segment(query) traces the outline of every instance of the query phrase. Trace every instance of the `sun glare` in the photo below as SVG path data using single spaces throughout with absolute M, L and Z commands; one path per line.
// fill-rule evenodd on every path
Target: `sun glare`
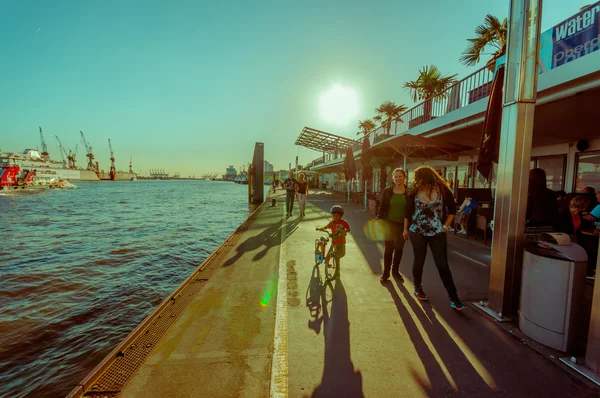
M 358 99 L 355 91 L 351 88 L 336 84 L 320 96 L 319 103 L 319 107 L 321 118 L 328 123 L 340 126 L 345 126 L 356 120 L 358 113 Z

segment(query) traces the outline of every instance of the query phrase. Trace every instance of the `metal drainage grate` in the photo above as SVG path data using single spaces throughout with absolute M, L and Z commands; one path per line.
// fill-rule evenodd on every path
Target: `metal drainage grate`
M 138 336 L 131 345 L 117 354 L 117 357 L 100 377 L 96 380 L 91 389 L 83 395 L 87 397 L 114 397 L 118 395 L 127 382 L 136 371 L 150 353 L 152 349 L 159 341 L 169 328 L 175 321 L 177 317 L 185 308 L 207 279 L 198 277 L 183 288 L 181 293 L 171 299 L 171 304 L 164 308 L 154 321 L 149 325 L 147 329 Z

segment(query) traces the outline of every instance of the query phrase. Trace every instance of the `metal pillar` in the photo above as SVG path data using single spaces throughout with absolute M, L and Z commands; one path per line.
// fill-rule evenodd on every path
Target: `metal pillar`
M 252 164 L 250 164 L 247 172 L 248 186 L 248 203 L 251 204 L 253 203 L 253 175 L 254 173 Z
M 255 145 L 253 160 L 252 187 L 253 194 L 252 197 L 252 203 L 257 204 L 261 204 L 264 200 L 264 143 L 258 142 Z
M 349 206 L 350 202 L 350 196 L 351 180 L 348 180 L 347 183 L 347 203 Z
M 367 212 L 367 186 L 368 182 L 366 180 L 364 183 L 364 211 Z
M 542 0 L 510 0 L 509 25 L 501 134 L 499 142 L 499 157 L 494 219 L 494 231 L 488 306 L 501 318 L 515 316 L 518 312 L 522 266 L 523 245 L 528 184 L 529 166 L 531 154 L 534 114 L 537 89 L 537 77 Z

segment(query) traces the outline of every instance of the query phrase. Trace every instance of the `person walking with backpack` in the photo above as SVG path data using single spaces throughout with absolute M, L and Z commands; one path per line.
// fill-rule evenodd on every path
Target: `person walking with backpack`
M 294 172 L 290 171 L 289 173 L 289 177 L 283 181 L 283 186 L 286 190 L 286 216 L 291 217 L 295 198 L 297 185 L 297 181 L 294 177 Z
M 385 224 L 384 262 L 384 267 L 383 274 L 380 279 L 381 284 L 389 281 L 390 274 L 399 281 L 403 282 L 403 278 L 399 272 L 399 267 L 402 257 L 405 240 L 403 236 L 405 213 L 407 188 L 405 184 L 407 175 L 405 171 L 401 168 L 396 168 L 392 173 L 394 185 L 384 189 L 381 195 L 381 201 L 376 218 Z
M 429 300 L 422 286 L 422 275 L 428 246 L 430 247 L 437 269 L 449 296 L 451 307 L 457 310 L 461 310 L 466 307 L 459 298 L 448 263 L 447 232 L 456 214 L 456 202 L 447 184 L 434 169 L 428 166 L 421 166 L 414 170 L 414 180 L 408 192 L 403 235 L 405 239 L 410 239 L 414 252 L 413 275 L 415 288 L 414 293 L 418 300 L 423 301 Z
M 306 178 L 304 173 L 300 173 L 299 177 L 299 181 L 297 183 L 297 194 L 300 213 L 300 217 L 304 217 L 305 213 L 306 203 L 308 199 L 308 182 L 304 179 Z

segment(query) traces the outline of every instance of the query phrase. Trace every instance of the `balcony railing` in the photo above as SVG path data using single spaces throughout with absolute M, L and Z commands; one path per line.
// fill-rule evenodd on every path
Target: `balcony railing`
M 439 95 L 429 100 L 424 101 L 400 115 L 399 120 L 390 122 L 389 130 L 381 126 L 370 132 L 368 136 L 371 146 L 392 136 L 403 134 L 412 129 L 420 125 L 452 112 L 489 96 L 490 91 L 494 74 L 487 67 L 483 67 L 472 74 L 462 79 Z M 362 145 L 363 138 L 356 140 L 358 148 Z M 325 162 L 334 160 L 326 156 L 321 158 Z M 540 62 L 546 62 L 549 66 L 550 60 L 545 61 L 540 53 Z M 540 69 L 539 73 L 543 73 L 544 69 Z
M 472 74 L 459 81 L 439 95 L 429 100 L 424 101 L 402 114 L 398 121 L 392 121 L 389 132 L 390 135 L 396 135 L 403 134 L 412 129 L 418 126 L 466 106 L 488 96 L 493 78 L 493 72 L 489 71 L 485 66 Z M 369 135 L 369 140 L 372 145 L 380 141 L 377 137 L 388 133 L 384 127 L 380 126 Z

